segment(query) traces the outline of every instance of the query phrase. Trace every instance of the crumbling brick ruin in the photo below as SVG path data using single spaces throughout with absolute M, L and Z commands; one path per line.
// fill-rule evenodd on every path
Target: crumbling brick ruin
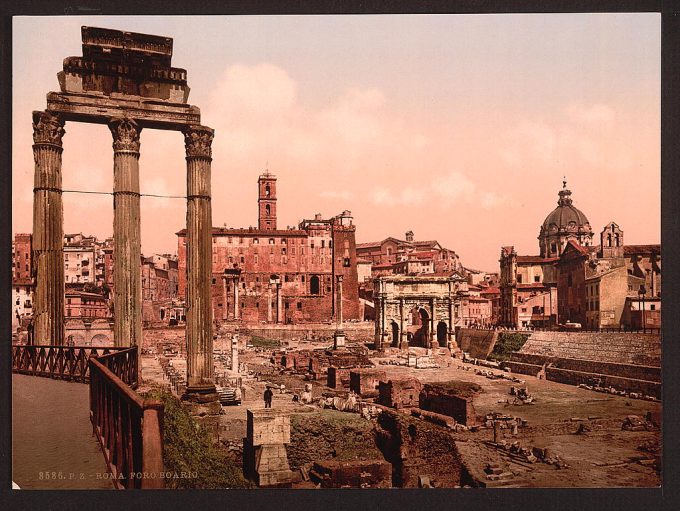
M 397 409 L 412 407 L 418 407 L 422 385 L 419 380 L 412 378 L 406 378 L 402 379 L 390 379 L 388 382 L 380 381 L 378 387 L 379 396 L 377 402 L 385 406 Z
M 384 381 L 387 379 L 385 371 L 373 369 L 354 369 L 350 371 L 350 390 L 354 392 L 363 398 L 372 397 L 378 397 L 378 386 L 380 381 Z
M 396 411 L 384 410 L 378 417 L 376 428 L 377 432 L 377 443 L 386 460 L 392 464 L 392 482 L 394 487 L 416 488 L 422 485 L 423 478 L 428 479 L 433 486 L 450 488 L 460 485 L 461 477 L 461 463 L 450 433 L 438 426 L 417 419 Z
M 473 395 L 476 385 L 465 382 L 450 382 L 446 383 L 439 383 L 425 384 L 420 395 L 419 405 L 421 409 L 445 415 L 454 418 L 457 422 L 468 426 L 476 423 L 477 419 L 473 403 Z

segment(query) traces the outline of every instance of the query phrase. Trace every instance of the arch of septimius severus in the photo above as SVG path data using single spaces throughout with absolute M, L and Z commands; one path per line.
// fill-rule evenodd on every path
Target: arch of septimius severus
M 58 76 L 60 92 L 48 92 L 46 110 L 33 112 L 35 176 L 34 181 L 33 237 L 33 256 L 36 285 L 34 310 L 35 340 L 37 344 L 64 345 L 64 271 L 63 267 L 62 140 L 66 121 L 107 124 L 112 134 L 114 186 L 114 342 L 116 346 L 141 346 L 140 205 L 139 171 L 140 135 L 145 128 L 180 131 L 185 136 L 187 173 L 187 394 L 197 400 L 212 400 L 215 392 L 212 353 L 213 338 L 211 318 L 211 145 L 215 131 L 200 124 L 200 109 L 187 103 L 189 90 L 185 70 L 171 67 L 172 38 L 82 26 L 83 57 L 67 57 Z

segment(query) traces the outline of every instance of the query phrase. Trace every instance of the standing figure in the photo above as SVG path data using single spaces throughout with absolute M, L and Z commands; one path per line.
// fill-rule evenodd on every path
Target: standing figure
M 268 385 L 264 393 L 265 408 L 270 408 L 272 407 L 272 403 L 273 393 L 270 387 Z

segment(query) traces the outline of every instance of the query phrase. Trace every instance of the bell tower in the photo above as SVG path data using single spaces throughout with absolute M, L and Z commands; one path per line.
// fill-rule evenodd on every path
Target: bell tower
M 261 230 L 277 230 L 276 209 L 276 176 L 265 170 L 265 172 L 258 177 L 258 228 Z

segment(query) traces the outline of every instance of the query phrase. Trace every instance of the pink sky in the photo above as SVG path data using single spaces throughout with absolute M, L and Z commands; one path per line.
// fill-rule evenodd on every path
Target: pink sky
M 327 218 L 349 208 L 355 217 L 358 242 L 378 240 L 413 230 L 417 239 L 435 239 L 459 253 L 464 266 L 497 271 L 500 246 L 513 244 L 520 253 L 537 254 L 539 226 L 555 205 L 564 174 L 576 205 L 585 213 L 597 234 L 610 219 L 622 226 L 627 244 L 660 242 L 660 18 L 658 14 L 411 16 L 166 17 L 14 18 L 13 177 L 13 232 L 31 232 L 33 173 L 31 111 L 45 108 L 45 93 L 58 89 L 56 77 L 64 57 L 81 54 L 79 25 L 92 25 L 174 37 L 173 66 L 187 68 L 191 91 L 189 102 L 200 107 L 203 123 L 216 129 L 213 147 L 213 224 L 246 227 L 257 223 L 256 178 L 266 166 L 278 176 L 278 219 L 281 228 L 320 212 Z M 64 141 L 63 188 L 111 191 L 113 159 L 110 133 L 105 126 L 67 123 Z M 141 192 L 178 195 L 185 194 L 184 142 L 180 133 L 143 130 L 141 140 Z M 181 200 L 142 198 L 142 249 L 145 254 L 176 251 L 176 232 L 185 225 L 185 203 Z M 112 197 L 64 194 L 64 231 L 108 236 L 112 233 Z

